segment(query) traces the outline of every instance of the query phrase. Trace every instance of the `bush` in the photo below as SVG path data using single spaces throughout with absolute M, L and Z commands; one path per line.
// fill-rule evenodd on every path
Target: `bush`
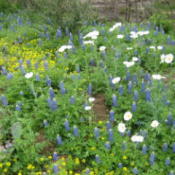
M 31 11 L 33 11 L 37 13 L 39 13 L 43 16 L 48 19 L 48 16 L 51 20 L 51 21 L 60 26 L 64 28 L 67 27 L 71 29 L 77 28 L 81 23 L 85 21 L 89 21 L 94 20 L 94 15 L 88 1 L 86 2 L 82 2 L 79 0 L 28 0 L 24 1 L 20 0 L 16 0 L 17 4 L 21 6 L 21 8 L 27 9 L 31 14 Z M 14 0 L 9 0 L 12 1 Z

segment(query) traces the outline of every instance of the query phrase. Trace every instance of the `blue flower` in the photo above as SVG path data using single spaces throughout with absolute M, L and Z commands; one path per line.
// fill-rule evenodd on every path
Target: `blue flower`
M 132 171 L 133 173 L 137 175 L 138 173 L 139 175 L 139 172 L 137 168 L 133 168 Z
M 107 130 L 108 130 L 112 127 L 110 121 L 107 121 L 106 124 Z
M 110 142 L 113 142 L 113 133 L 112 129 L 109 129 L 108 132 L 108 138 Z
M 121 164 L 120 162 L 118 165 L 119 168 L 122 168 L 123 166 L 122 162 Z
M 54 152 L 53 155 L 53 160 L 56 161 L 58 160 L 58 156 L 57 152 Z
M 122 85 L 120 85 L 118 90 L 120 95 L 123 95 L 124 90 Z
M 57 139 L 55 140 L 57 140 L 57 144 L 60 145 L 63 143 L 62 140 L 61 136 L 59 135 L 57 135 Z
M 68 132 L 70 130 L 69 121 L 66 119 L 64 123 L 65 128 Z
M 50 87 L 52 82 L 50 78 L 47 76 L 46 78 L 46 82 L 47 86 L 49 86 Z
M 151 91 L 148 89 L 146 89 L 145 92 L 146 101 L 150 102 L 151 100 Z
M 109 114 L 109 120 L 113 122 L 114 120 L 114 115 L 115 115 L 114 111 L 111 110 Z
M 132 112 L 135 112 L 137 109 L 137 104 L 134 102 L 133 101 L 132 108 Z
M 88 86 L 88 95 L 91 96 L 92 94 L 92 86 L 91 82 Z
M 69 102 L 70 100 L 70 104 L 75 104 L 75 97 L 73 96 L 71 96 Z
M 49 90 L 49 94 L 51 99 L 52 99 L 56 96 L 55 95 L 54 91 L 52 87 L 50 87 Z
M 128 86 L 128 93 L 131 93 L 132 89 L 132 85 L 133 86 L 131 81 L 129 81 Z
M 136 89 L 134 92 L 134 96 L 133 97 L 134 101 L 137 101 L 139 97 L 138 91 Z
M 175 141 L 172 146 L 172 150 L 174 154 L 175 152 Z
M 43 123 L 44 127 L 47 127 L 49 124 L 47 120 L 44 120 Z
M 56 164 L 55 166 L 54 164 L 53 169 L 54 174 L 58 174 L 59 172 L 58 166 Z
M 111 147 L 110 142 L 107 141 L 105 144 L 105 148 L 108 150 L 110 150 Z
M 40 77 L 39 74 L 36 74 L 36 78 L 35 76 L 36 81 L 40 81 Z
M 48 101 L 48 105 L 51 110 L 56 110 L 58 107 L 57 101 L 54 99 L 48 98 L 47 103 Z
M 115 94 L 114 93 L 112 96 L 112 106 L 116 107 L 117 105 L 118 107 L 117 98 Z
M 162 147 L 162 149 L 165 153 L 168 149 L 168 144 L 166 143 L 164 143 Z
M 73 126 L 73 132 L 74 136 L 79 136 L 79 131 L 77 127 L 78 126 Z
M 96 163 L 100 163 L 100 156 L 99 155 L 95 155 L 95 159 Z
M 1 103 L 5 106 L 9 105 L 8 104 L 8 101 L 6 97 L 3 95 L 2 97 L 1 95 L 0 101 L 1 99 Z
M 171 161 L 169 157 L 167 159 L 166 157 L 165 164 L 167 166 L 169 166 L 171 163 Z
M 98 139 L 100 135 L 99 129 L 96 127 L 94 129 L 94 135 L 96 139 Z
M 152 166 L 155 162 L 155 158 L 156 159 L 155 153 L 151 153 L 149 160 L 149 161 Z
M 13 78 L 13 74 L 12 73 L 8 73 L 7 76 L 7 80 L 9 80 Z
M 143 145 L 142 148 L 142 152 L 143 154 L 147 154 L 148 148 L 146 145 Z
M 56 35 L 56 39 L 60 38 L 61 36 L 62 38 L 62 32 L 60 28 L 58 30 L 57 28 Z

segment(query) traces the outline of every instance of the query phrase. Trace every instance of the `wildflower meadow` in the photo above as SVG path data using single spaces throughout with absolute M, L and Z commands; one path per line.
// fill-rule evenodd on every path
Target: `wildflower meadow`
M 174 75 L 175 65 L 175 36 L 165 32 L 164 28 L 151 22 L 133 23 L 120 22 L 102 23 L 84 23 L 77 32 L 73 32 L 67 28 L 57 27 L 55 30 L 50 22 L 33 23 L 28 17 L 17 14 L 10 14 L 0 13 L 0 175 L 7 175 L 135 175 L 175 175 L 175 79 Z

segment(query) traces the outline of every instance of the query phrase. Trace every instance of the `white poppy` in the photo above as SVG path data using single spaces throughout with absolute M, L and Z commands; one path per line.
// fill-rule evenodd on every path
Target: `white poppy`
M 90 38 L 95 40 L 95 38 L 96 40 L 99 34 L 99 31 L 95 30 L 91 32 L 90 32 L 82 38 L 86 39 L 84 38 Z
M 33 77 L 33 72 L 30 72 L 25 74 L 25 78 L 29 79 Z
M 112 79 L 112 83 L 115 84 L 119 83 L 121 79 L 120 77 L 116 77 Z
M 90 103 L 95 101 L 95 98 L 94 97 L 90 97 L 88 100 Z
M 126 129 L 126 128 L 125 124 L 121 122 L 121 123 L 118 124 L 118 130 L 120 133 L 124 133 Z
M 109 31 L 110 32 L 112 32 L 117 28 L 122 26 L 122 24 L 123 23 L 119 22 L 117 23 L 110 28 Z
M 139 61 L 139 58 L 135 57 L 132 57 L 132 61 L 136 62 Z
M 94 45 L 94 41 L 92 40 L 86 40 L 88 41 L 83 41 L 83 44 L 87 45 L 88 44 Z
M 65 45 L 61 46 L 58 50 L 60 52 L 64 52 L 65 50 L 73 48 L 73 46 L 71 45 Z
M 159 74 L 153 74 L 152 77 L 154 80 L 159 80 L 167 78 L 165 77 L 164 77 Z
M 93 108 L 90 106 L 85 106 L 84 110 L 85 109 L 87 111 L 91 110 Z
M 143 142 L 144 141 L 144 137 L 140 135 L 134 135 L 131 137 L 131 141 L 134 142 Z
M 156 120 L 154 120 L 153 122 L 152 120 L 151 127 L 156 128 L 159 126 L 159 122 Z
M 161 46 L 157 46 L 158 51 L 159 50 L 161 50 L 165 47 Z
M 120 34 L 118 35 L 117 36 L 118 39 L 123 39 L 124 37 L 124 35 Z
M 106 49 L 106 47 L 104 46 L 100 46 L 99 49 L 101 51 L 105 51 Z
M 172 63 L 173 59 L 174 59 L 174 55 L 172 54 L 167 54 L 165 58 L 165 63 L 169 64 Z
M 131 67 L 136 63 L 134 61 L 128 62 L 130 61 L 124 61 L 123 64 L 127 67 Z
M 130 111 L 126 111 L 128 112 L 125 112 L 124 116 L 124 120 L 127 121 L 131 120 L 132 118 L 132 113 Z

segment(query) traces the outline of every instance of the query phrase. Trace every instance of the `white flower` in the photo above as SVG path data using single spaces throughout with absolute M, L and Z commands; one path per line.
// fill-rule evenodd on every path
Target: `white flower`
M 61 46 L 58 50 L 58 52 L 63 52 L 67 49 L 70 49 L 74 47 L 71 45 L 65 45 Z
M 90 106 L 85 106 L 84 110 L 85 109 L 87 111 L 91 110 L 92 107 Z
M 29 72 L 31 73 L 26 73 L 25 76 L 25 78 L 29 79 L 33 77 L 33 72 Z
M 155 46 L 151 46 L 148 48 L 155 50 L 156 50 L 156 47 Z
M 167 77 L 164 77 L 159 74 L 153 74 L 152 77 L 154 80 L 160 80 L 165 78 Z
M 109 31 L 110 32 L 112 32 L 117 28 L 122 26 L 122 24 L 123 23 L 119 22 L 117 23 L 110 28 Z
M 144 137 L 139 135 L 134 135 L 131 137 L 131 141 L 134 142 L 143 142 L 144 141 Z
M 116 77 L 112 79 L 112 83 L 115 84 L 119 82 L 120 82 L 121 78 L 120 77 Z
M 165 63 L 170 64 L 173 60 L 174 59 L 174 55 L 172 54 L 167 54 L 165 58 Z
M 118 124 L 118 130 L 120 133 L 124 133 L 126 129 L 126 128 L 125 124 L 121 122 L 121 123 Z
M 117 36 L 118 39 L 123 39 L 124 37 L 124 35 L 120 34 L 118 35 Z
M 95 98 L 93 97 L 91 97 L 87 100 L 90 102 L 94 102 L 95 100 Z
M 166 54 L 162 54 L 161 57 L 161 63 L 165 63 L 170 64 L 174 59 L 174 55 L 170 53 L 171 54 L 164 55 Z
M 133 31 L 130 32 L 130 37 L 134 39 L 137 38 L 138 38 L 138 33 Z
M 141 36 L 146 35 L 147 35 L 151 32 L 147 31 L 140 31 L 136 33 Z
M 156 128 L 159 126 L 159 122 L 156 120 L 154 120 L 153 122 L 152 120 L 151 127 Z
M 104 46 L 100 46 L 99 49 L 101 51 L 105 51 L 106 49 L 106 47 Z
M 94 45 L 94 41 L 92 40 L 86 40 L 88 41 L 83 41 L 83 44 L 86 44 L 84 45 L 89 44 Z
M 126 67 L 130 67 L 134 65 L 136 63 L 134 61 L 128 62 L 130 61 L 124 61 L 123 63 Z
M 82 38 L 86 39 L 85 38 L 97 39 L 98 35 L 99 35 L 99 31 L 95 30 L 91 32 L 90 32 Z
M 139 61 L 139 58 L 135 57 L 132 57 L 132 61 L 135 62 Z
M 161 46 L 157 46 L 158 51 L 159 50 L 161 50 L 165 47 Z
M 134 48 L 130 47 L 125 48 L 128 50 L 132 50 Z
M 132 113 L 130 111 L 126 111 L 128 112 L 125 112 L 124 116 L 124 120 L 127 121 L 131 120 L 132 118 Z

